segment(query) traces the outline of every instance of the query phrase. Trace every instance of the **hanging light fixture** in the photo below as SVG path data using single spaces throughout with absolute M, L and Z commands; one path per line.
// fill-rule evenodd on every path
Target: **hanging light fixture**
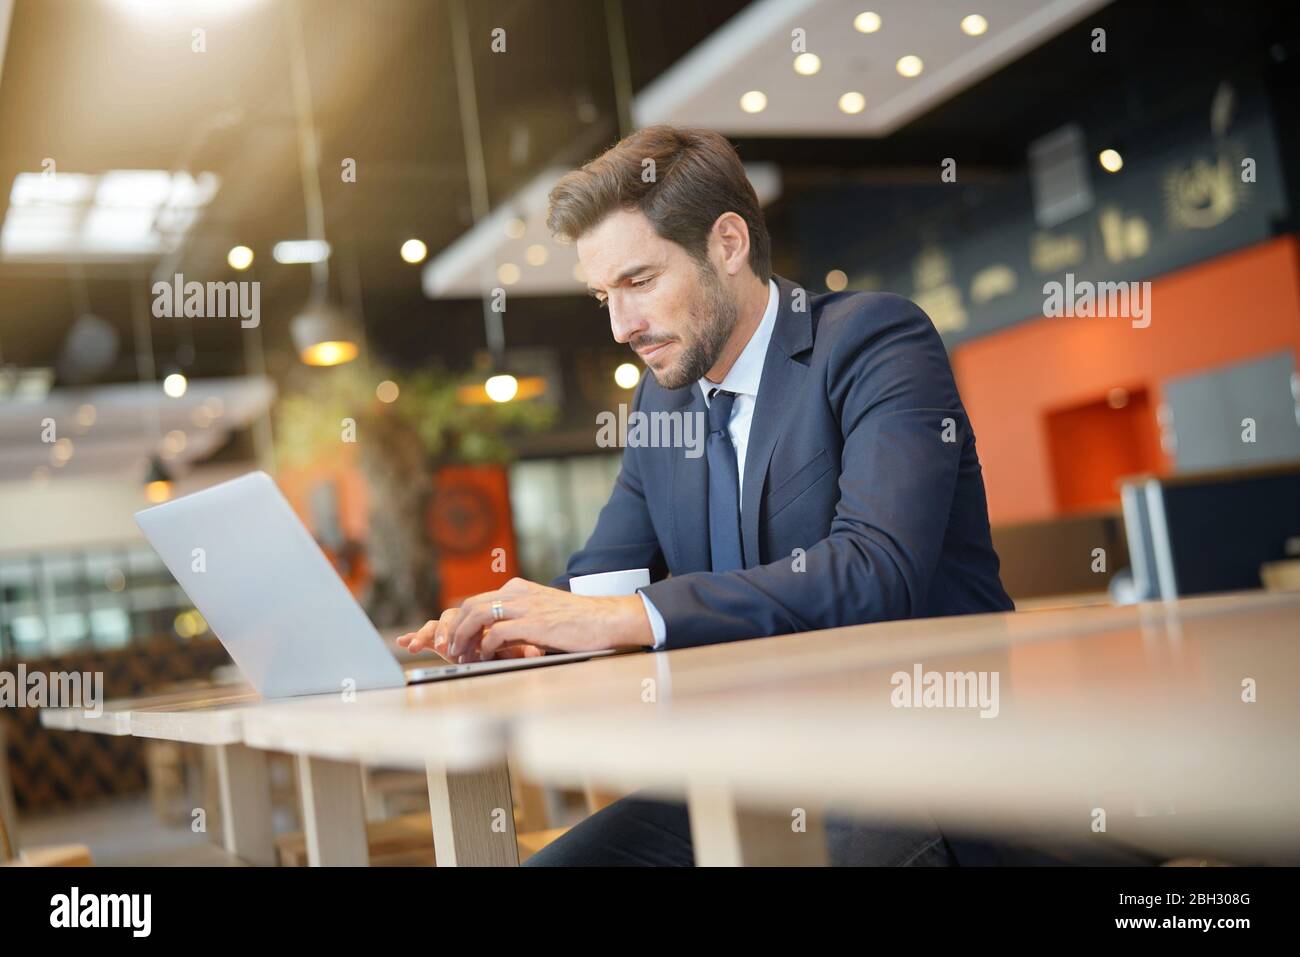
M 327 257 L 311 261 L 312 287 L 306 306 L 290 320 L 290 334 L 301 361 L 312 366 L 335 366 L 351 361 L 358 355 L 361 332 L 359 323 L 342 307 L 331 301 L 329 294 L 329 267 Z M 294 0 L 285 7 L 288 24 L 292 82 L 298 133 L 300 167 L 309 239 L 326 248 L 317 138 L 315 132 L 300 3 Z
M 172 496 L 174 479 L 156 454 L 150 457 L 149 467 L 144 482 L 145 497 L 152 504 L 158 504 L 168 501 Z
M 322 288 L 314 287 L 308 303 L 290 322 L 290 334 L 295 348 L 302 362 L 314 366 L 336 366 L 353 360 L 358 354 L 357 325 L 346 312 L 332 302 Z

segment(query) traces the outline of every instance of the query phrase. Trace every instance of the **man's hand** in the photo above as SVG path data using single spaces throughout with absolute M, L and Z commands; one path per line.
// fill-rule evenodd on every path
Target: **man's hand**
M 460 663 L 500 657 L 535 656 L 549 650 L 569 652 L 653 644 L 653 633 L 640 595 L 605 597 L 582 596 L 515 578 L 501 589 L 467 598 L 459 608 L 446 610 L 437 621 L 428 621 L 419 631 L 399 637 L 397 643 L 413 653 L 429 648 L 451 661 Z M 495 620 L 492 603 L 499 601 L 503 618 Z

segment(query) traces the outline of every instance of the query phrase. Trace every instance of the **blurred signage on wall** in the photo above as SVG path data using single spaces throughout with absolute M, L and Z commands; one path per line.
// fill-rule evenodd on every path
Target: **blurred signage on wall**
M 1121 171 L 1108 174 L 1096 160 L 1101 146 L 1094 135 L 1089 153 L 1091 206 L 1046 229 L 1037 223 L 1029 165 L 1003 182 L 962 185 L 959 158 L 956 184 L 930 186 L 836 187 L 833 196 L 815 197 L 801 213 L 807 261 L 822 269 L 844 269 L 851 289 L 891 291 L 912 298 L 927 312 L 950 346 L 1043 315 L 1046 282 L 1062 283 L 1070 273 L 1074 282 L 1138 282 L 1268 239 L 1288 210 L 1270 114 L 1261 95 L 1242 102 L 1226 83 L 1196 110 L 1127 131 L 1111 140 L 1124 158 Z M 826 228 L 827 220 L 838 220 L 838 227 Z

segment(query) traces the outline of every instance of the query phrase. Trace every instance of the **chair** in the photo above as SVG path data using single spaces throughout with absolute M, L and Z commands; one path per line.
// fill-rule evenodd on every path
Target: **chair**
M 84 845 L 55 845 L 33 848 L 25 851 L 19 850 L 13 819 L 13 803 L 8 772 L 8 761 L 4 725 L 0 721 L 0 866 L 46 866 L 63 867 L 92 866 L 90 850 Z

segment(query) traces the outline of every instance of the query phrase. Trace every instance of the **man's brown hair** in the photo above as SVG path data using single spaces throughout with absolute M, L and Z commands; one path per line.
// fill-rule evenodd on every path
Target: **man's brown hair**
M 733 211 L 747 222 L 750 240 L 749 265 L 764 283 L 771 275 L 770 241 L 758 199 L 734 147 L 722 136 L 710 130 L 656 125 L 631 134 L 594 160 L 564 176 L 551 191 L 548 227 L 555 236 L 574 241 L 617 209 L 638 210 L 646 216 L 660 236 L 684 247 L 697 261 L 706 261 L 708 236 L 719 215 Z

